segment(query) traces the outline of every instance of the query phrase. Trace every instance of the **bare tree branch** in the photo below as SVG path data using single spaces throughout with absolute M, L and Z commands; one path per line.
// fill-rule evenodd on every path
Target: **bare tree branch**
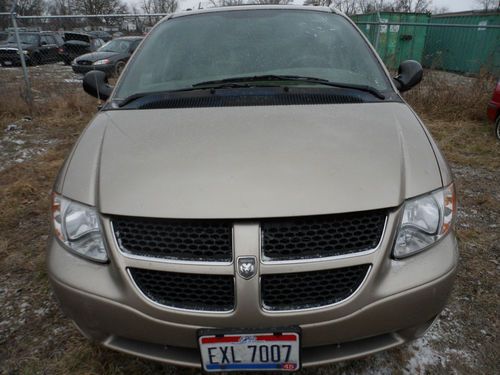
M 500 9 L 500 1 L 496 0 L 475 0 L 476 3 L 480 6 L 482 10 L 488 11 L 498 9 L 496 10 Z

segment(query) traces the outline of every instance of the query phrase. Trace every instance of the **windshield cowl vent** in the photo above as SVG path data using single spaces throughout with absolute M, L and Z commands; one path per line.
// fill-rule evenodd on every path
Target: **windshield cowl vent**
M 352 95 L 326 94 L 291 94 L 255 95 L 214 96 L 190 97 L 167 97 L 159 94 L 158 99 L 148 98 L 147 102 L 141 104 L 139 100 L 134 107 L 135 109 L 186 108 L 223 107 L 252 106 L 274 106 L 297 105 L 347 104 L 365 103 L 364 99 L 360 97 Z

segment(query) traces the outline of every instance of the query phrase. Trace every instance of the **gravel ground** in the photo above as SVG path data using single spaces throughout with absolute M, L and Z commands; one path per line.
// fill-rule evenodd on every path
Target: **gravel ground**
M 91 115 L 92 110 L 78 114 L 62 109 L 61 115 L 45 114 L 31 118 L 21 115 L 17 118 L 0 117 L 0 239 L 0 364 L 0 374 L 66 374 L 70 373 L 87 374 L 167 374 L 196 373 L 116 353 L 86 341 L 61 313 L 49 288 L 44 266 L 44 250 L 48 232 L 47 213 L 47 198 L 54 176 L 66 153 Z M 486 123 L 469 121 L 458 123 L 427 118 L 427 124 L 451 162 L 460 198 L 457 227 L 461 257 L 456 286 L 447 307 L 427 335 L 411 344 L 355 361 L 302 371 L 303 374 L 499 374 L 498 317 L 498 294 L 500 239 L 500 203 L 499 142 L 495 141 Z M 80 89 L 78 78 L 67 66 L 53 64 L 29 69 L 35 78 L 36 100 L 40 101 Z M 19 87 L 20 69 L 0 69 L 0 82 L 12 87 Z

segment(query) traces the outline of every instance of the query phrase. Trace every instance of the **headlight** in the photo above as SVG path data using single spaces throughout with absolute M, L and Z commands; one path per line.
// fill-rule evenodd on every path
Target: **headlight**
M 109 64 L 111 61 L 108 59 L 102 59 L 104 60 L 99 60 L 94 62 L 93 65 L 102 65 Z
M 79 255 L 97 262 L 107 262 L 108 257 L 105 249 L 98 216 L 95 208 L 74 202 L 59 195 L 54 193 L 52 200 L 52 215 L 54 232 L 57 237 L 69 250 L 74 252 Z
M 404 258 L 422 251 L 436 242 L 450 232 L 452 226 L 456 209 L 456 201 L 454 185 L 452 184 L 447 187 L 423 196 L 406 201 L 403 210 L 404 210 L 393 252 L 394 258 Z
M 30 51 L 26 50 L 21 51 L 23 52 L 23 54 L 27 55 L 30 53 L 28 52 Z

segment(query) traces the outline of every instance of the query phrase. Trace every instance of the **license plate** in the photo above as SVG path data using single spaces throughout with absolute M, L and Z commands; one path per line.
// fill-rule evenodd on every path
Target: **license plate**
M 207 372 L 257 371 L 276 371 L 292 372 L 300 370 L 300 336 L 298 331 L 290 330 L 275 332 L 237 332 L 225 333 L 205 331 L 200 333 L 199 342 L 203 369 Z
M 11 66 L 12 64 L 12 62 L 10 61 L 4 61 L 3 64 L 7 66 Z

